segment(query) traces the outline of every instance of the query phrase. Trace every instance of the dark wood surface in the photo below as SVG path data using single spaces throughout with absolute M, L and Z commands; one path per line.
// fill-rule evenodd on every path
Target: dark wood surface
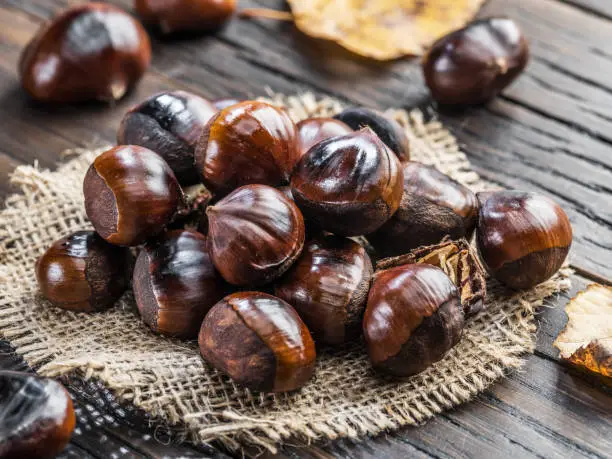
M 549 300 L 539 317 L 538 347 L 521 371 L 515 372 L 467 404 L 438 416 L 420 428 L 409 428 L 356 443 L 343 440 L 316 445 L 287 447 L 278 457 L 377 457 L 612 457 L 612 392 L 598 380 L 561 365 L 551 343 L 566 321 L 563 307 L 572 295 L 594 280 L 612 279 L 612 47 L 612 3 L 607 0 L 489 0 L 480 16 L 503 14 L 515 18 L 531 41 L 532 60 L 525 74 L 499 98 L 483 107 L 438 113 L 426 94 L 417 60 L 408 59 L 382 65 L 351 55 L 337 46 L 305 37 L 290 24 L 264 20 L 248 21 L 236 19 L 217 35 L 176 41 L 154 39 L 154 58 L 151 70 L 133 93 L 112 107 L 94 104 L 54 107 L 33 103 L 20 89 L 15 71 L 20 51 L 43 21 L 73 1 L 65 0 L 0 0 L 0 197 L 12 192 L 7 176 L 16 165 L 37 162 L 43 167 L 55 168 L 62 150 L 113 142 L 119 120 L 129 106 L 156 91 L 171 88 L 187 88 L 211 98 L 230 97 L 245 98 L 264 94 L 267 88 L 288 94 L 308 90 L 337 97 L 349 103 L 384 108 L 392 106 L 419 107 L 440 118 L 457 135 L 475 170 L 485 178 L 506 187 L 543 192 L 557 200 L 568 212 L 576 234 L 570 262 L 580 274 L 574 275 L 572 291 Z M 219 450 L 176 446 L 177 439 L 133 408 L 116 406 L 111 397 L 100 397 L 100 388 L 93 382 L 87 385 L 73 383 L 71 390 L 77 402 L 79 417 L 78 429 L 63 457 L 223 457 Z M 288 8 L 282 0 L 240 0 L 241 7 Z M 23 365 L 5 344 L 0 349 L 0 367 Z M 131 9 L 131 0 L 113 0 L 115 4 Z

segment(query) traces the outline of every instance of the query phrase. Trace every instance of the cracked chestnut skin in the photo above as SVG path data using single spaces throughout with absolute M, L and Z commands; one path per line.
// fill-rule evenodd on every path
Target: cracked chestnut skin
M 305 245 L 302 255 L 285 275 L 278 282 L 275 287 L 275 295 L 292 305 L 307 325 L 317 343 L 339 344 L 357 337 L 361 331 L 361 324 L 373 271 L 371 260 L 363 247 L 351 239 L 335 236 L 319 236 Z
M 170 165 L 181 185 L 188 186 L 199 182 L 199 176 L 194 165 L 194 155 L 195 147 L 202 133 L 204 127 L 217 110 L 211 102 L 195 94 L 185 91 L 178 90 L 163 92 L 155 95 L 134 107 L 124 116 L 117 134 L 117 144 L 122 145 L 137 145 L 148 148 L 161 156 Z
M 350 127 L 341 121 L 330 118 L 319 117 L 317 118 L 308 118 L 297 123 L 297 127 L 300 143 L 301 155 L 305 154 L 311 147 L 320 142 L 331 138 L 348 134 L 354 131 Z
M 149 66 L 151 57 L 151 47 L 149 37 L 140 23 L 120 8 L 108 4 L 92 2 L 70 8 L 42 27 L 22 52 L 19 64 L 19 70 L 22 86 L 36 100 L 48 102 L 79 102 L 92 100 L 113 101 L 122 98 L 130 88 L 138 82 Z
M 398 209 L 403 191 L 403 174 L 399 160 L 371 129 L 365 128 L 344 136 L 332 138 L 317 144 L 304 155 L 295 167 L 291 181 L 292 195 L 307 220 L 311 220 L 324 230 L 340 235 L 352 236 L 371 233 L 384 224 Z
M 398 211 L 381 227 L 367 238 L 381 256 L 388 257 L 406 253 L 417 247 L 439 243 L 446 235 L 453 239 L 470 238 L 477 220 L 478 206 L 476 196 L 471 190 L 442 173 L 432 166 L 410 161 L 402 164 L 404 177 L 404 190 Z
M 287 184 L 294 166 L 300 155 L 299 143 L 296 126 L 285 111 L 267 103 L 256 101 L 246 101 L 223 109 L 208 122 L 197 145 L 195 154 L 196 166 L 203 182 L 216 196 L 223 196 L 241 186 L 251 184 L 261 184 L 273 186 L 279 186 Z
M 572 227 L 566 214 L 560 206 L 549 198 L 538 194 L 518 191 L 479 192 L 480 209 L 476 234 L 477 245 L 480 256 L 490 274 L 505 285 L 515 289 L 527 289 L 547 280 L 559 270 L 567 256 L 572 242 Z
M 41 293 L 54 305 L 63 309 L 79 312 L 90 312 L 106 310 L 118 300 L 128 287 L 131 278 L 132 256 L 128 248 L 114 246 L 106 242 L 94 231 L 78 231 L 53 243 L 36 262 L 36 275 Z
M 213 366 L 230 377 L 237 383 L 253 390 L 269 392 L 283 392 L 295 390 L 303 386 L 314 374 L 316 354 L 315 345 L 307 328 L 297 313 L 289 304 L 278 298 L 268 294 L 256 292 L 240 292 L 228 296 L 214 306 L 207 315 L 202 325 L 199 336 L 199 346 L 202 357 Z
M 481 104 L 493 98 L 516 79 L 526 66 L 529 58 L 528 43 L 516 23 L 512 19 L 496 17 L 476 21 L 441 38 L 433 44 L 424 58 L 422 65 L 424 77 L 433 98 L 441 104 L 452 105 L 464 105 Z
M 155 332 L 163 335 L 185 339 L 195 339 L 206 313 L 229 292 L 228 286 L 216 270 L 206 250 L 206 237 L 199 233 L 185 230 L 175 230 L 165 234 L 159 240 L 146 244 L 139 254 L 134 270 L 133 281 L 134 296 L 143 321 Z
M 451 280 L 440 268 L 427 264 L 409 264 L 377 272 L 371 287 L 363 322 L 363 330 L 371 362 L 376 369 L 397 376 L 405 377 L 417 374 L 443 358 L 450 349 L 458 343 L 461 337 L 464 324 L 464 318 L 458 289 Z
M 162 157 L 144 147 L 129 145 L 113 147 L 96 158 L 86 173 L 83 186 L 86 213 L 97 233 L 108 242 L 117 245 L 136 246 L 162 232 L 175 214 L 182 199 L 182 192 L 174 173 Z

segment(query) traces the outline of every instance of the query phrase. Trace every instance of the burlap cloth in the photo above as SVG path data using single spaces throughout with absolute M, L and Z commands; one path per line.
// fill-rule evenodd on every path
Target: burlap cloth
M 34 271 L 34 262 L 53 241 L 73 231 L 90 228 L 83 207 L 82 180 L 88 166 L 102 150 L 84 151 L 52 172 L 29 166 L 18 166 L 11 179 L 23 192 L 10 197 L 0 215 L 0 332 L 41 375 L 55 376 L 75 372 L 82 376 L 99 378 L 123 401 L 128 401 L 185 432 L 196 443 L 217 440 L 233 450 L 256 445 L 273 451 L 282 443 L 361 436 L 421 423 L 438 413 L 470 399 L 512 369 L 520 367 L 523 354 L 533 350 L 535 338 L 534 310 L 549 296 L 570 286 L 569 269 L 564 269 L 551 280 L 529 291 L 512 294 L 490 281 L 487 309 L 468 322 L 461 342 L 440 362 L 419 375 L 403 381 L 383 378 L 372 373 L 362 342 L 339 349 L 319 351 L 316 375 L 302 390 L 287 394 L 255 393 L 237 386 L 201 361 L 196 343 L 175 341 L 156 336 L 142 325 L 136 313 L 132 295 L 128 292 L 114 309 L 100 314 L 78 314 L 52 308 L 39 296 Z M 475 190 L 488 187 L 473 171 L 453 136 L 437 121 L 426 122 L 420 111 L 388 110 L 404 126 L 410 138 L 413 158 L 432 165 Z M 318 100 L 308 94 L 297 97 L 275 96 L 275 102 L 286 105 L 296 121 L 308 116 L 325 116 L 341 111 L 341 103 L 330 99 Z

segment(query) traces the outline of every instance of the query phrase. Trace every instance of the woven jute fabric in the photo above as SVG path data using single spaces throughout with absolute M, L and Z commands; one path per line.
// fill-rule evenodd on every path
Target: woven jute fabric
M 0 216 L 0 333 L 41 375 L 56 376 L 67 374 L 99 378 L 123 401 L 128 401 L 184 432 L 195 442 L 219 441 L 234 450 L 257 446 L 273 451 L 284 442 L 310 442 L 320 439 L 353 438 L 422 423 L 436 414 L 468 400 L 522 363 L 522 355 L 534 349 L 535 333 L 534 312 L 551 294 L 569 288 L 569 269 L 564 268 L 551 280 L 525 292 L 512 293 L 491 281 L 485 310 L 467 323 L 462 340 L 444 359 L 419 375 L 403 380 L 387 378 L 373 373 L 362 341 L 336 349 L 319 350 L 315 377 L 301 390 L 283 394 L 255 393 L 238 386 L 203 362 L 195 342 L 182 342 L 157 336 L 141 323 L 129 291 L 111 311 L 94 314 L 72 313 L 51 307 L 39 294 L 34 272 L 35 261 L 53 241 L 73 231 L 90 228 L 83 206 L 82 180 L 90 163 L 103 149 L 94 151 L 83 151 L 53 172 L 22 165 L 13 174 L 12 181 L 21 187 L 21 193 L 8 198 Z M 489 187 L 473 171 L 453 136 L 438 121 L 426 121 L 420 111 L 389 110 L 388 114 L 401 123 L 410 138 L 413 159 L 430 164 L 475 190 Z M 292 97 L 278 96 L 271 98 L 275 103 L 286 106 L 295 121 L 310 116 L 328 116 L 342 109 L 339 101 L 306 95 Z

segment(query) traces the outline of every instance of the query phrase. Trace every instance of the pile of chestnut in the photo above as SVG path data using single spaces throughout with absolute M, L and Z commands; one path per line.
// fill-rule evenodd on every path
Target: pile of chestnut
M 504 191 L 477 194 L 430 166 L 410 160 L 410 146 L 402 126 L 378 112 L 362 108 L 348 108 L 333 118 L 310 118 L 295 124 L 285 110 L 262 101 L 209 101 L 181 90 L 157 94 L 126 113 L 118 133 L 118 146 L 99 155 L 87 171 L 83 185 L 86 212 L 95 230 L 76 232 L 54 243 L 37 262 L 36 271 L 42 293 L 54 305 L 74 311 L 101 311 L 109 308 L 131 284 L 141 318 L 155 333 L 182 339 L 196 339 L 205 360 L 240 384 L 261 391 L 290 391 L 303 386 L 314 374 L 316 346 L 337 346 L 364 336 L 373 367 L 396 376 L 415 375 L 443 357 L 460 339 L 466 316 L 460 292 L 464 280 L 454 281 L 440 268 L 427 264 L 379 263 L 375 272 L 373 257 L 393 257 L 439 243 L 442 239 L 468 240 L 476 230 L 476 242 L 482 261 L 492 276 L 512 288 L 529 288 L 551 277 L 564 262 L 573 236 L 566 213 L 550 199 L 531 193 Z M 184 191 L 201 182 L 211 193 L 195 207 L 187 204 Z M 184 228 L 184 209 L 195 212 L 198 230 Z M 131 259 L 134 246 L 140 249 L 135 262 Z

